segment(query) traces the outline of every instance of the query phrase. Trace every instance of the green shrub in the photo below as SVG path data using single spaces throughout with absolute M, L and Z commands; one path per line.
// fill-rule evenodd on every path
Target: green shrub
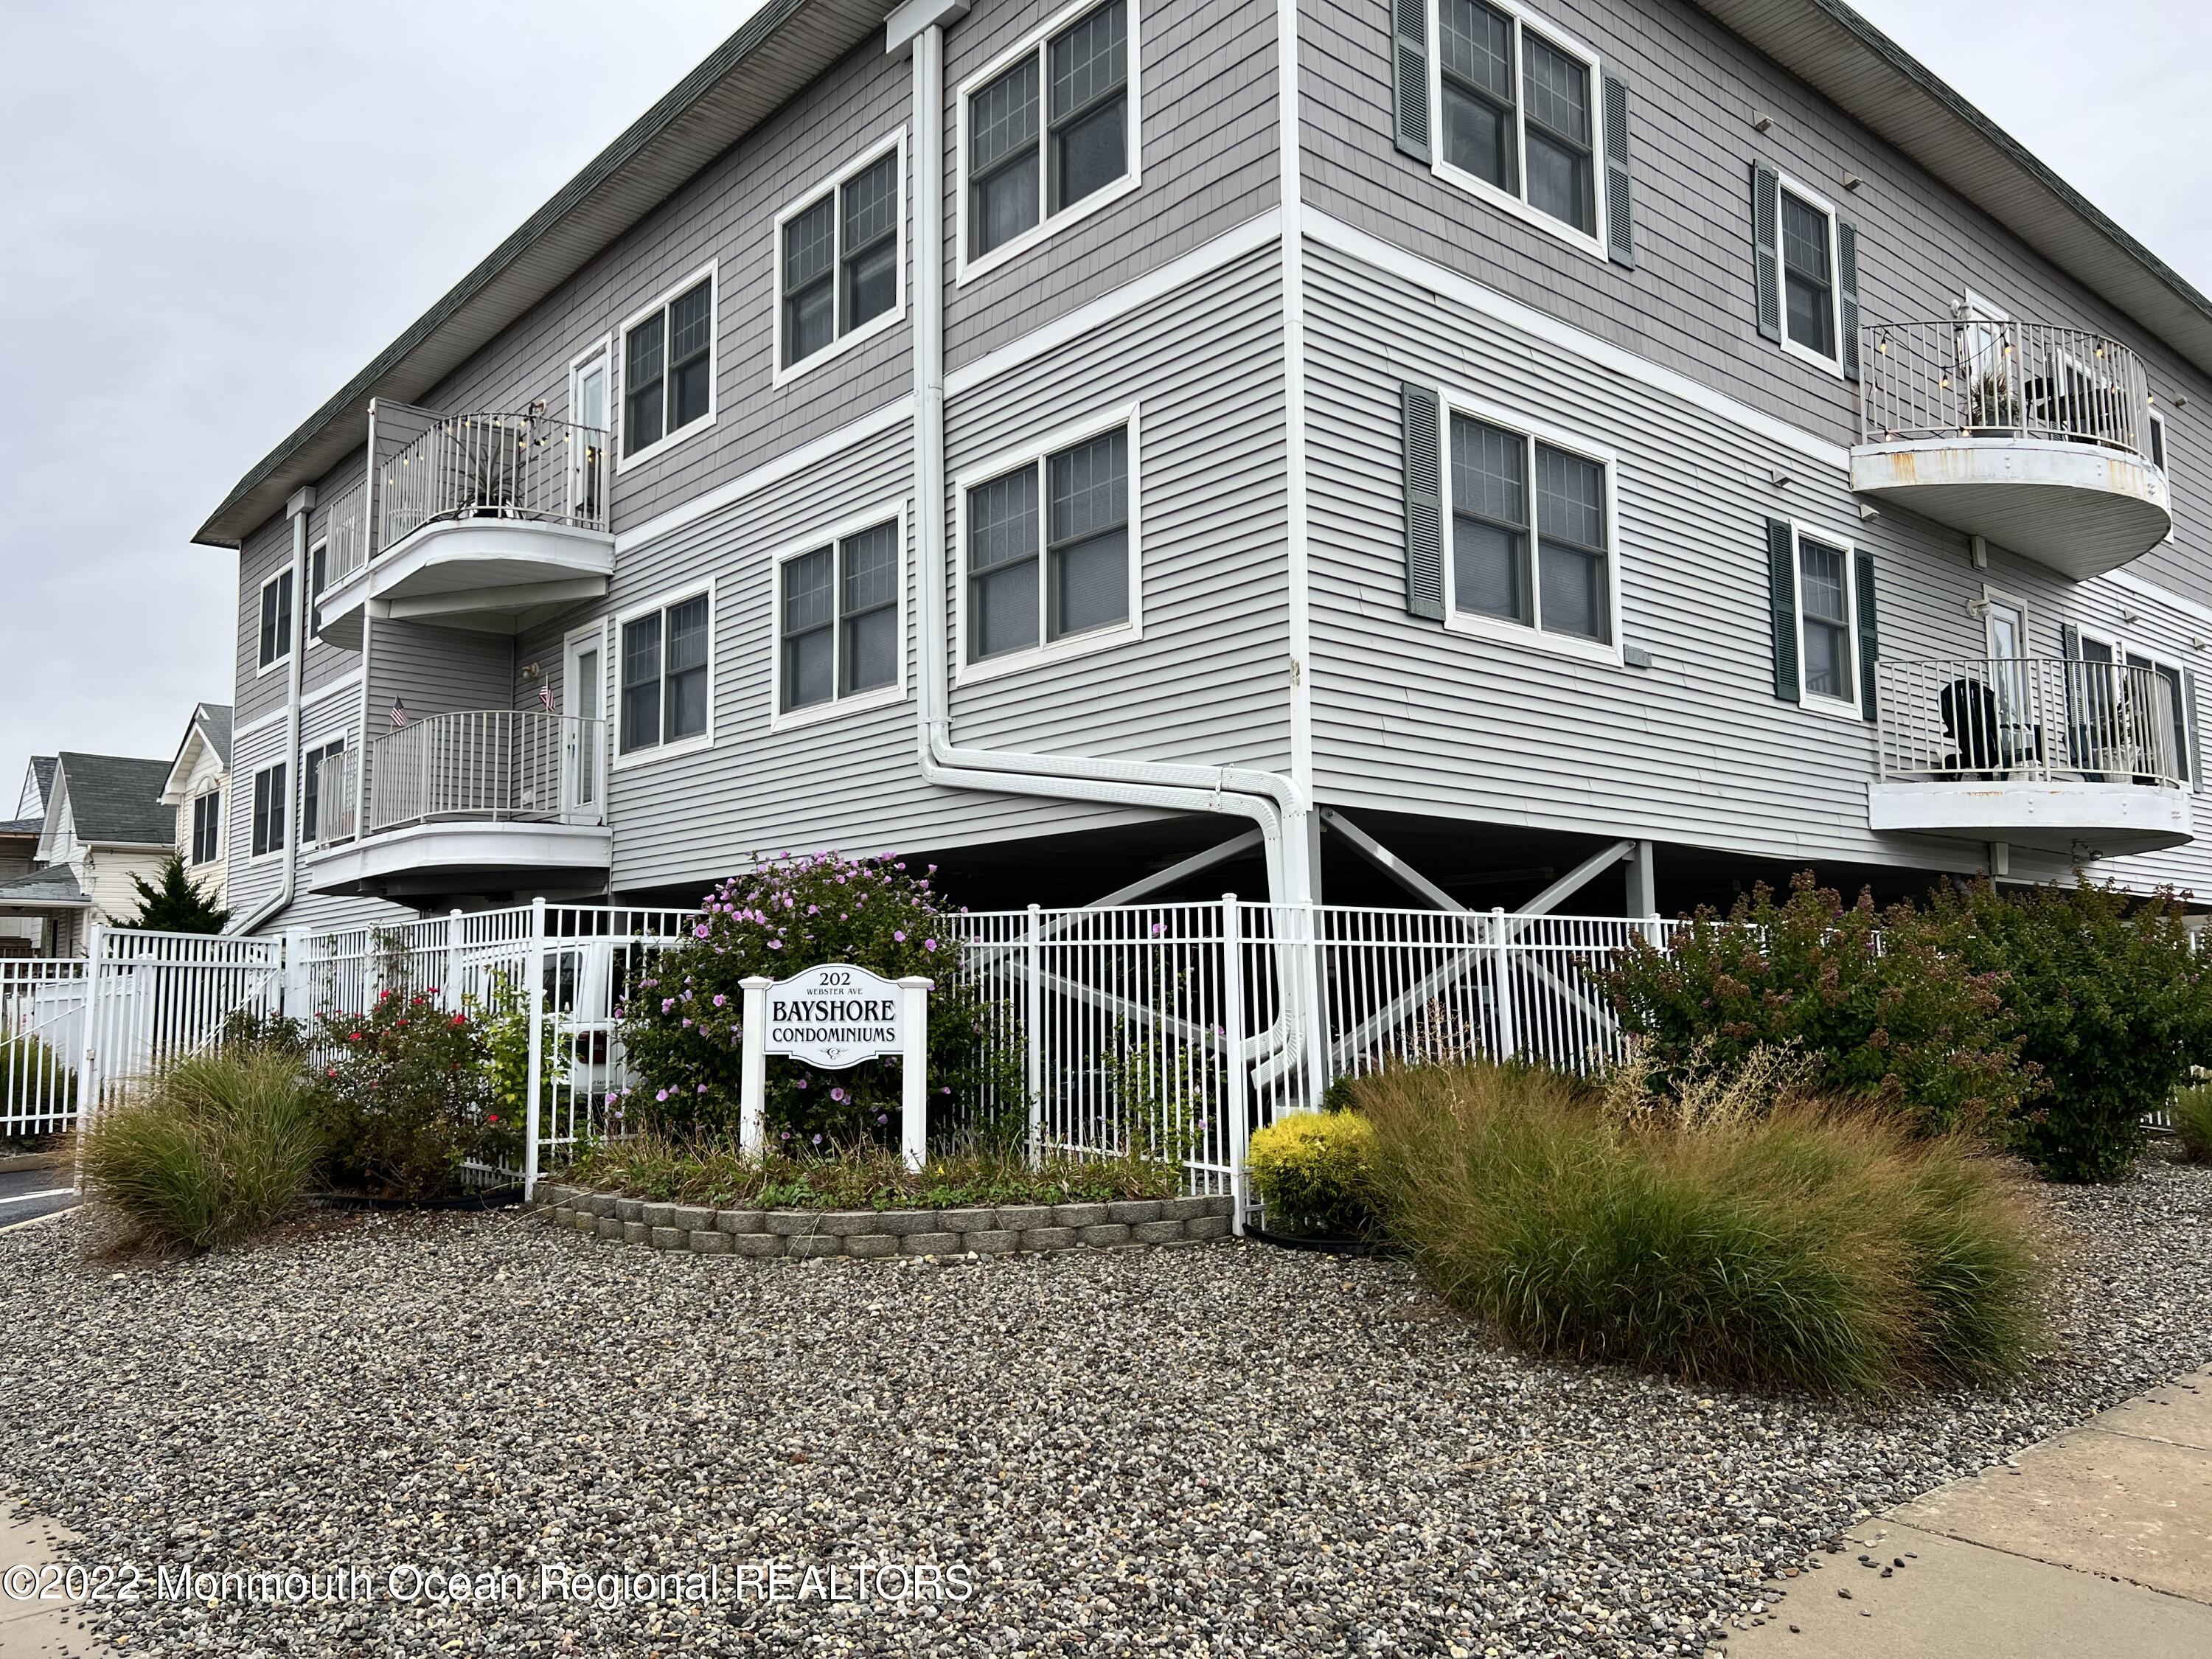
M 1878 1103 L 1900 1112 L 1922 1133 L 1942 1133 L 2009 1119 L 2034 1080 L 2019 1064 L 2020 1045 L 2001 1000 L 1999 975 L 1962 959 L 1907 906 L 1879 913 L 1867 896 L 1850 907 L 1807 873 L 1796 878 L 1786 902 L 1762 884 L 1723 917 L 1705 908 L 1679 933 L 1667 953 L 1638 939 L 1601 981 L 1664 1092 L 1698 1073 L 1734 1071 L 1754 1048 L 1795 1048 L 1812 1066 L 1810 1084 L 1827 1096 Z
M 2192 1164 L 2212 1164 L 2212 1081 L 2200 1081 L 2176 1091 L 2170 1107 L 2177 1142 L 2185 1159 Z
M 315 1092 L 296 1062 L 266 1050 L 198 1056 L 178 1062 L 155 1079 L 138 1099 L 96 1118 L 84 1141 L 84 1171 L 89 1190 L 125 1219 L 139 1239 L 164 1249 L 197 1251 L 245 1237 L 276 1224 L 296 1208 L 311 1188 L 325 1142 Z
M 220 1030 L 218 1043 L 222 1048 L 268 1049 L 299 1060 L 305 1060 L 309 1046 L 309 1030 L 303 1021 L 266 1010 L 239 1008 L 226 1016 Z
M 321 1078 L 334 1186 L 380 1197 L 416 1202 L 456 1190 L 464 1160 L 512 1168 L 520 1159 L 524 1126 L 498 1107 L 495 1074 L 487 1055 L 481 1023 L 466 1012 L 447 1012 L 434 998 L 386 990 L 362 1017 L 323 1016 L 319 1046 L 328 1054 Z
M 617 1104 L 623 1127 L 678 1136 L 735 1136 L 740 1115 L 742 979 L 757 975 L 780 980 L 820 963 L 848 962 L 889 979 L 925 975 L 936 981 L 929 1000 L 928 1060 L 930 1104 L 973 1108 L 990 1100 L 1019 1109 L 1020 1077 L 988 1059 L 984 1006 L 956 976 L 960 950 L 947 906 L 904 862 L 817 854 L 771 860 L 723 883 L 707 896 L 691 940 L 663 952 L 630 989 L 622 1011 L 622 1036 L 634 1084 Z M 831 1073 L 775 1057 L 768 1060 L 764 1117 L 771 1141 L 795 1150 L 897 1142 L 902 1105 L 898 1062 L 889 1058 Z
M 1998 891 L 1986 882 L 1934 895 L 1923 927 L 1954 959 L 2001 984 L 2004 1006 L 2021 1037 L 2021 1054 L 2045 1085 L 2014 1112 L 2007 1140 L 2048 1179 L 2071 1182 L 2117 1180 L 2127 1173 L 2144 1146 L 2144 1115 L 2165 1106 L 2193 1064 L 2212 1054 L 2212 975 L 2197 956 L 2179 903 L 2168 892 L 2145 898 L 2094 883 Z
M 1915 1386 L 1997 1380 L 2021 1367 L 2036 1329 L 2039 1267 L 2023 1201 L 1999 1169 L 1954 1139 L 1914 1139 L 1888 1115 L 1784 1098 L 1762 1111 L 1688 1122 L 1661 1105 L 1620 1115 L 1598 1091 L 1534 1069 L 1480 1065 L 1398 1071 L 1364 1080 L 1353 1093 L 1375 1127 L 1376 1181 L 1389 1228 L 1447 1300 L 1535 1352 L 1592 1363 L 1630 1363 L 1698 1381 L 1880 1395 Z
M 1252 1134 L 1246 1166 L 1270 1231 L 1334 1238 L 1364 1238 L 1373 1227 L 1373 1127 L 1354 1111 L 1291 1113 Z

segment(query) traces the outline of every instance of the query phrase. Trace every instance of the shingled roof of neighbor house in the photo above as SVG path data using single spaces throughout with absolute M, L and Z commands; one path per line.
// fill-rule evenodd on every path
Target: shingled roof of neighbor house
M 70 869 L 65 865 L 51 866 L 0 883 L 0 911 L 12 907 L 57 908 L 81 908 L 89 904 Z
M 173 763 L 167 761 L 64 751 L 59 757 L 60 786 L 66 790 L 75 836 L 82 842 L 167 847 L 175 840 L 175 811 L 159 803 Z

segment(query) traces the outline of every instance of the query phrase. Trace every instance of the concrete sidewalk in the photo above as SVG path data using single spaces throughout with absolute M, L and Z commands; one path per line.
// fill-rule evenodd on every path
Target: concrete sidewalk
M 1951 1484 L 1853 1530 L 1842 1553 L 1817 1557 L 1815 1567 L 1777 1584 L 1763 1624 L 1729 1636 L 1728 1654 L 1760 1659 L 2204 1659 L 2212 1654 L 2212 1366 L 2108 1410 L 2086 1425 L 2025 1450 L 2011 1463 Z
M 35 1576 L 31 1585 L 0 1583 L 0 1659 L 116 1659 L 115 1650 L 96 1642 L 86 1632 L 80 1612 L 63 1601 L 39 1599 Z M 28 1566 L 33 1571 L 60 1560 L 56 1547 L 69 1540 L 68 1535 L 51 1523 L 34 1519 L 21 1521 L 11 1518 L 12 1505 L 0 1500 L 0 1570 Z

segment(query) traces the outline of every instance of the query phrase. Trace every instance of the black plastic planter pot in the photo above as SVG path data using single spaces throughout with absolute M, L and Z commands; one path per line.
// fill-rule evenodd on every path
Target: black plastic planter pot
M 1285 1249 L 1355 1257 L 1389 1256 L 1399 1253 L 1389 1243 L 1369 1239 L 1340 1238 L 1276 1232 L 1255 1226 L 1247 1226 L 1245 1237 Z

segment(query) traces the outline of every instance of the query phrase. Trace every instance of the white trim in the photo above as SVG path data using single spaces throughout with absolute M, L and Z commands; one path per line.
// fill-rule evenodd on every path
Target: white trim
M 1807 712 L 1865 725 L 1860 688 L 1861 674 L 1856 566 L 1858 550 L 1852 538 L 1803 521 L 1793 520 L 1791 547 L 1792 599 L 1796 635 L 1798 707 Z M 1843 680 L 1848 690 L 1843 694 L 1814 693 L 1806 686 L 1805 617 L 1803 597 L 1802 543 L 1808 538 L 1843 555 L 1842 586 L 1845 611 L 1844 632 L 1847 659 Z
M 304 693 L 301 703 L 302 714 L 309 708 L 360 684 L 363 672 L 356 667 L 343 675 Z M 236 756 L 242 743 L 266 728 L 280 724 L 287 718 L 289 708 L 277 708 L 234 729 L 233 734 L 233 754 Z
M 293 605 L 279 608 L 288 642 L 285 650 L 264 662 L 260 658 L 262 618 L 267 609 L 266 596 L 270 588 L 295 577 L 294 565 L 289 561 L 283 568 L 274 572 L 258 585 L 253 635 L 257 665 L 255 674 L 256 679 L 288 665 L 300 641 L 290 638 L 295 626 L 294 612 L 297 611 L 299 596 L 295 592 Z
M 2027 602 L 2012 592 L 1985 581 L 1982 585 L 1981 597 L 1984 656 L 1993 660 L 1998 658 L 1989 635 L 1989 607 L 1994 605 L 2005 606 L 2016 612 L 2020 618 L 2021 653 L 2023 656 L 2033 656 L 2031 612 Z
M 567 369 L 567 422 L 572 426 L 583 426 L 580 392 L 583 375 L 596 362 L 602 363 L 605 386 L 605 452 L 611 459 L 617 447 L 617 385 L 615 365 L 618 336 L 610 330 L 569 359 Z M 568 494 L 572 507 L 575 504 L 580 477 L 584 468 L 581 453 L 572 457 L 568 465 Z M 599 488 L 609 499 L 602 502 L 604 514 L 611 520 L 611 471 L 603 470 Z
M 776 214 L 773 225 L 771 370 L 770 385 L 779 387 L 832 360 L 851 348 L 904 322 L 908 304 L 908 194 L 910 174 L 907 126 L 902 125 L 886 138 L 881 139 L 827 179 L 815 185 Z M 890 153 L 897 156 L 895 266 L 896 299 L 892 307 L 849 331 L 842 328 L 844 229 L 842 191 L 845 185 Z M 791 218 L 817 205 L 826 193 L 831 198 L 833 226 L 831 276 L 833 336 L 831 343 L 788 367 L 784 362 L 784 228 Z
M 1139 187 L 1142 116 L 1139 0 L 1127 0 L 1125 156 L 1127 166 L 1123 177 L 1056 213 L 1050 211 L 1050 81 L 1048 42 L 1056 33 L 1101 6 L 1107 0 L 1073 0 L 1020 42 L 1006 49 L 960 83 L 955 92 L 955 287 L 961 286 L 1011 261 L 1071 225 L 1124 198 Z M 973 92 L 1006 71 L 1026 54 L 1039 62 L 1038 156 L 1039 221 L 1036 226 L 974 260 L 969 258 L 969 118 Z
M 1439 434 L 1444 528 L 1444 626 L 1449 631 L 1613 666 L 1622 665 L 1620 538 L 1617 505 L 1618 453 L 1578 435 L 1553 428 L 1446 386 L 1439 386 L 1443 416 Z M 1456 607 L 1450 416 L 1455 413 L 1508 431 L 1523 439 L 1531 608 L 1537 620 L 1529 625 Z M 1536 524 L 1535 445 L 1540 442 L 1599 465 L 1603 477 L 1609 641 L 1601 641 L 1541 628 L 1540 535 Z
M 720 617 L 717 580 L 711 577 L 665 590 L 655 598 L 633 605 L 611 617 L 611 703 L 608 717 L 613 724 L 608 771 L 612 772 L 709 750 L 714 743 L 717 665 L 717 636 Z M 677 740 L 664 738 L 653 744 L 624 752 L 621 729 L 623 681 L 620 660 L 624 626 L 647 615 L 660 612 L 702 595 L 708 599 L 707 724 L 702 733 Z M 661 641 L 662 723 L 665 729 L 667 630 L 664 622 Z
M 846 518 L 814 534 L 775 550 L 769 557 L 770 585 L 769 598 L 769 639 L 768 685 L 769 729 L 772 732 L 817 725 L 843 715 L 904 702 L 908 696 L 908 592 L 911 569 L 910 496 L 903 498 Z M 841 682 L 842 621 L 836 599 L 838 571 L 834 549 L 847 537 L 881 526 L 888 520 L 895 520 L 898 556 L 896 604 L 896 674 L 891 684 L 848 696 L 834 689 Z M 781 706 L 781 581 L 784 566 L 794 559 L 827 548 L 833 550 L 833 584 L 831 626 L 833 639 L 833 694 L 827 701 L 787 711 Z
M 1311 654 L 1309 440 L 1310 419 L 1306 379 L 1307 345 L 1303 239 L 1279 239 L 1278 260 L 1282 275 L 1286 459 L 1286 534 L 1290 676 L 1290 775 L 1294 787 L 1310 802 L 1315 767 L 1310 677 L 1306 668 Z M 1299 90 L 1299 0 L 1276 0 L 1278 191 L 1281 202 L 1300 200 L 1303 116 Z
M 1308 205 L 1301 210 L 1301 230 L 1317 242 L 1551 345 L 1847 474 L 1850 449 L 1764 413 L 1678 371 L 1662 367 L 1628 350 L 1374 237 Z
M 248 867 L 270 864 L 288 856 L 294 825 L 293 799 L 283 800 L 283 829 L 286 842 L 258 854 L 252 851 L 254 837 L 254 817 L 258 810 L 259 781 L 264 775 L 281 769 L 286 770 L 285 791 L 288 797 L 295 796 L 299 789 L 299 779 L 289 767 L 288 757 L 280 757 L 251 771 L 242 798 L 246 821 L 247 852 L 241 860 Z
M 953 685 L 981 682 L 1131 642 L 1142 638 L 1142 589 L 1140 404 L 1131 402 L 967 468 L 952 480 L 950 617 Z M 1124 426 L 1127 432 L 1127 621 L 1049 641 L 1046 637 L 1050 592 L 1048 562 L 1049 481 L 1040 478 L 1038 562 L 1039 644 L 974 662 L 966 659 L 967 505 L 971 489 L 1029 466 L 1040 468 L 1050 455 Z
M 2156 429 L 2155 447 L 2159 459 L 2153 463 L 2166 481 L 2169 526 L 2162 543 L 2169 544 L 2175 541 L 2176 532 L 2172 515 L 2172 429 L 2165 413 L 2154 408 L 2146 409 L 2145 441 L 2150 445 L 2152 428 Z M 2144 458 L 2147 462 L 2152 459 L 2147 451 Z
M 596 718 L 600 720 L 603 737 L 601 750 L 597 757 L 593 799 L 587 803 L 580 799 L 574 771 L 564 764 L 562 783 L 563 812 L 593 807 L 604 817 L 606 811 L 607 781 L 611 759 L 613 726 L 606 714 L 611 655 L 608 641 L 608 619 L 603 616 L 587 626 L 565 631 L 562 642 L 562 683 L 561 705 L 563 715 L 576 719 Z M 577 670 L 579 654 L 587 651 L 598 653 L 597 716 L 586 716 L 577 706 L 578 694 L 586 681 Z M 710 726 L 711 729 L 712 664 L 710 635 Z
M 616 352 L 610 374 L 610 444 L 615 453 L 615 471 L 618 474 L 665 453 L 715 425 L 719 415 L 720 324 L 723 293 L 717 258 L 709 259 L 623 320 L 615 331 Z M 708 390 L 707 413 L 679 428 L 666 430 L 657 441 L 633 454 L 627 453 L 622 421 L 629 392 L 625 382 L 628 332 L 696 287 L 702 279 L 710 283 Z M 664 327 L 663 399 L 665 420 L 666 387 L 672 376 L 672 337 Z
M 2109 582 L 2119 588 L 2151 602 L 2166 605 L 2191 619 L 2212 628 L 2212 606 L 2162 587 L 2125 568 L 2107 573 L 2094 580 Z
M 1838 213 L 1832 203 L 1786 174 L 1777 173 L 1779 182 L 1777 217 L 1776 273 L 1780 298 L 1781 347 L 1786 354 L 1844 379 Z M 1789 323 L 1787 242 L 1781 196 L 1794 196 L 1803 204 L 1822 213 L 1826 220 L 1829 270 L 1828 291 L 1832 337 L 1836 343 L 1835 355 L 1826 357 L 1792 340 Z
M 1573 36 L 1511 0 L 1484 0 L 1487 6 L 1513 19 L 1513 125 L 1516 160 L 1521 191 L 1517 196 L 1452 164 L 1446 158 L 1440 18 L 1437 0 L 1428 0 L 1424 15 L 1427 29 L 1431 168 L 1436 178 L 1553 235 L 1602 264 L 1608 263 L 1601 66 L 1598 54 Z M 1589 234 L 1528 202 L 1527 84 L 1522 34 L 1532 30 L 1559 52 L 1582 63 L 1588 71 L 1592 195 L 1595 233 Z

